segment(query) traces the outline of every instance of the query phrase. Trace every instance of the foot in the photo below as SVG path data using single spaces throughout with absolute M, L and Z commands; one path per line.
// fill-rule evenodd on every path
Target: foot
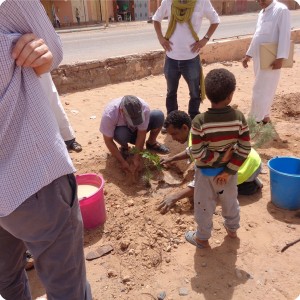
M 208 240 L 202 240 L 197 238 L 196 235 L 196 231 L 188 231 L 185 233 L 185 237 L 186 241 L 190 243 L 198 248 L 202 249 L 211 247 L 210 246 Z
M 230 238 L 237 238 L 237 234 L 236 231 L 232 231 L 227 228 L 224 226 L 226 230 L 227 234 Z
M 149 150 L 162 154 L 168 154 L 170 152 L 169 148 L 164 145 L 159 143 L 159 142 L 156 141 L 154 144 L 150 144 L 149 142 L 146 142 L 146 148 Z
M 161 132 L 162 134 L 166 134 L 167 133 L 167 129 L 164 127 L 162 127 Z
M 271 123 L 271 121 L 270 117 L 265 117 L 262 121 L 263 124 Z
M 28 271 L 34 268 L 34 260 L 32 254 L 28 251 L 26 251 L 26 261 L 25 270 Z
M 68 151 L 70 151 L 81 152 L 82 150 L 82 146 L 74 139 L 70 141 L 65 141 L 65 142 L 67 146 Z

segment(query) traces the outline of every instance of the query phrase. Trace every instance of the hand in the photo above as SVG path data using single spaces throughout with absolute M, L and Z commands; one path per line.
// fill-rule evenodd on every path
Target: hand
M 161 214 L 165 214 L 166 213 L 175 205 L 178 200 L 175 196 L 171 194 L 171 195 L 166 196 L 166 198 L 158 204 L 157 210 L 159 210 Z
M 191 51 L 194 53 L 199 53 L 201 49 L 202 48 L 207 44 L 208 40 L 204 38 L 194 43 L 189 47 L 191 47 Z
M 135 154 L 133 160 L 132 159 L 132 164 L 130 165 L 130 169 L 131 173 L 135 176 L 140 169 L 141 163 L 141 158 L 139 154 Z
M 232 146 L 231 147 L 227 149 L 222 159 L 221 158 L 221 162 L 226 162 L 230 161 L 231 157 L 232 157 L 233 153 L 234 150 Z
M 283 60 L 281 57 L 280 59 L 276 59 L 271 65 L 271 66 L 273 70 L 277 69 L 281 69 L 282 67 Z
M 164 50 L 168 52 L 172 50 L 171 44 L 172 46 L 173 44 L 172 42 L 168 40 L 163 37 L 159 39 L 159 41 L 161 45 L 164 49 Z
M 49 71 L 53 62 L 53 58 L 52 54 L 45 43 L 42 39 L 38 38 L 32 33 L 28 33 L 21 36 L 18 40 L 15 46 L 12 51 L 12 56 L 15 60 L 18 66 L 27 67 L 32 67 L 38 76 Z
M 169 163 L 173 161 L 173 158 L 171 157 L 167 157 L 165 158 L 161 158 L 160 163 L 162 165 L 168 164 Z
M 248 63 L 251 59 L 251 57 L 247 55 L 242 59 L 242 64 L 244 68 L 248 68 Z
M 122 169 L 126 174 L 131 173 L 131 170 L 129 165 L 127 161 L 124 160 L 121 164 L 121 167 Z
M 215 181 L 217 185 L 225 185 L 228 181 L 230 174 L 225 172 L 221 172 L 219 175 L 215 176 L 214 181 Z

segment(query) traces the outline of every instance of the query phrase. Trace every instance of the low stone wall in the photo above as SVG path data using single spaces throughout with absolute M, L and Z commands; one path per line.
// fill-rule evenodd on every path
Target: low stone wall
M 68 65 L 62 65 L 57 69 L 52 72 L 52 77 L 60 94 L 104 86 L 108 84 L 113 84 L 125 81 L 130 81 L 142 78 L 151 75 L 157 75 L 162 74 L 165 54 L 164 51 L 152 51 L 147 53 L 139 55 L 131 55 L 111 58 L 99 61 L 93 61 Z M 245 54 L 252 37 L 243 37 L 229 40 L 223 40 L 217 41 L 207 44 L 200 54 L 202 63 L 209 63 L 225 61 L 234 61 L 241 60 Z M 300 42 L 300 29 L 292 31 L 292 40 L 298 43 Z

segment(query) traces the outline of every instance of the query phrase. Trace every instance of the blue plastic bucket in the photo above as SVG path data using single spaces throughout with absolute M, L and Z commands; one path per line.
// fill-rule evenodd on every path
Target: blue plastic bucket
M 271 200 L 273 204 L 281 208 L 292 210 L 300 209 L 300 159 L 293 157 L 275 157 L 268 161 L 268 166 L 270 170 L 270 180 L 271 196 Z

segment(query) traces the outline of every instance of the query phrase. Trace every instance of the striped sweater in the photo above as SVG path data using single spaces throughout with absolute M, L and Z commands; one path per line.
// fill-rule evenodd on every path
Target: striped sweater
M 233 109 L 229 106 L 220 109 L 210 108 L 208 111 L 200 114 L 195 117 L 192 123 L 191 134 L 192 132 L 192 149 L 191 153 L 195 161 L 197 167 L 204 168 L 215 168 L 224 167 L 224 171 L 230 174 L 235 174 L 246 159 L 251 149 L 249 130 L 247 123 L 243 114 L 238 110 Z M 227 149 L 232 146 L 234 149 L 233 154 L 229 162 L 225 163 L 221 161 Z

